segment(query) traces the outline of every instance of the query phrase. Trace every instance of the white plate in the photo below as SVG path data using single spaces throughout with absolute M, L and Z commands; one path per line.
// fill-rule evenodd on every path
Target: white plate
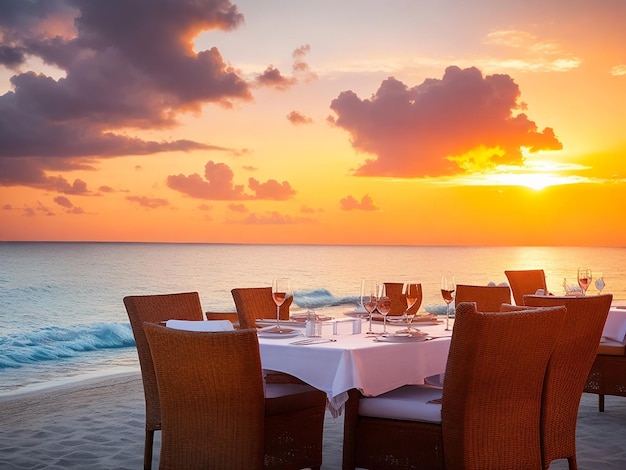
M 257 335 L 262 338 L 270 338 L 274 339 L 285 338 L 291 338 L 302 335 L 302 331 L 297 329 L 289 328 L 285 328 L 286 332 L 282 333 L 277 333 L 272 331 L 273 326 L 258 330 Z
M 386 335 L 382 335 L 375 338 L 374 340 L 380 342 L 400 343 L 409 342 L 417 342 L 424 341 L 428 339 L 428 335 L 424 334 L 417 335 L 397 334 L 390 334 Z

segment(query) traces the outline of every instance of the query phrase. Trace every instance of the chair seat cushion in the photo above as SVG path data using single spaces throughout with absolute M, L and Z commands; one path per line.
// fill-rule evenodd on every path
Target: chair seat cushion
M 166 321 L 166 326 L 173 329 L 182 330 L 202 332 L 213 332 L 230 331 L 234 330 L 233 324 L 228 320 L 180 320 L 172 319 Z
M 323 392 L 305 384 L 281 383 L 267 383 L 265 391 L 265 414 L 266 416 L 288 412 L 306 408 L 316 407 L 322 405 L 326 402 L 326 394 Z
M 365 416 L 392 419 L 441 423 L 441 404 L 442 388 L 432 386 L 427 385 L 407 385 L 375 397 L 360 397 L 358 415 Z M 435 403 L 428 403 L 434 399 Z
M 597 354 L 606 355 L 623 356 L 626 352 L 626 346 L 624 343 L 603 338 L 598 348 Z

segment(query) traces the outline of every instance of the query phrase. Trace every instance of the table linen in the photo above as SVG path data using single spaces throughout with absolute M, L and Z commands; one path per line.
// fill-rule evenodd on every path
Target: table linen
M 395 343 L 375 342 L 374 336 L 364 333 L 352 335 L 335 335 L 329 336 L 337 341 L 318 344 L 302 345 L 290 344 L 298 338 L 272 339 L 259 338 L 262 365 L 264 369 L 280 371 L 296 377 L 327 394 L 330 412 L 337 417 L 348 397 L 347 391 L 354 388 L 367 396 L 376 396 L 407 384 L 423 384 L 426 377 L 444 373 L 450 342 L 450 332 L 445 332 L 442 324 L 420 327 L 421 331 L 427 332 L 435 338 L 423 341 Z M 396 328 L 388 325 L 388 329 L 391 333 Z M 381 331 L 383 325 L 376 325 Z

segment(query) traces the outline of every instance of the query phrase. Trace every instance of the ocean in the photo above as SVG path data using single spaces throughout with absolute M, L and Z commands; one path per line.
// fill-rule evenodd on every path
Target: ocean
M 198 291 L 205 311 L 235 311 L 230 290 L 234 287 L 270 286 L 273 277 L 290 277 L 294 285 L 294 308 L 319 308 L 332 305 L 357 304 L 361 279 L 374 278 L 381 282 L 420 281 L 423 287 L 422 310 L 437 312 L 446 311 L 440 295 L 440 279 L 443 274 L 454 274 L 457 283 L 480 285 L 505 282 L 504 269 L 545 269 L 549 290 L 556 294 L 563 294 L 563 281 L 574 284 L 578 267 L 585 265 L 595 273 L 602 272 L 606 284 L 605 293 L 612 293 L 615 299 L 626 300 L 626 248 L 538 247 L 458 247 L 187 244 L 147 243 L 0 242 L 0 395 L 14 394 L 89 377 L 139 369 L 134 341 L 122 300 L 124 296 L 177 292 Z

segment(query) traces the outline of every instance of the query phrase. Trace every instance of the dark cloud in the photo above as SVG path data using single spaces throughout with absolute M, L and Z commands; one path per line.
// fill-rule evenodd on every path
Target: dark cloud
M 167 186 L 192 198 L 211 200 L 250 200 L 254 199 L 273 200 L 287 200 L 297 193 L 287 181 L 281 182 L 271 179 L 263 183 L 253 178 L 249 178 L 249 189 L 254 192 L 254 196 L 245 192 L 244 186 L 234 184 L 234 174 L 230 167 L 223 163 L 216 163 L 209 160 L 205 166 L 204 178 L 198 174 L 186 175 L 181 174 L 167 176 Z
M 201 32 L 207 30 L 232 30 L 242 23 L 243 17 L 229 0 L 108 0 L 103 2 L 86 0 L 13 0 L 0 2 L 0 35 L 3 43 L 0 52 L 0 64 L 14 68 L 25 63 L 25 58 L 34 56 L 64 72 L 66 76 L 57 79 L 30 71 L 18 73 L 11 78 L 13 89 L 0 97 L 0 184 L 41 185 L 45 180 L 45 171 L 52 169 L 74 170 L 92 164 L 96 158 L 130 155 L 145 155 L 160 152 L 220 148 L 192 141 L 152 142 L 124 135 L 127 129 L 160 129 L 176 126 L 179 113 L 200 110 L 203 104 L 211 102 L 229 108 L 235 100 L 251 100 L 249 86 L 232 67 L 226 64 L 216 48 L 195 53 L 193 39 Z
M 362 197 L 361 202 L 351 195 L 345 197 L 340 200 L 340 206 L 342 210 L 349 211 L 355 210 L 370 211 L 376 211 L 380 209 L 375 205 L 373 200 L 369 194 L 367 194 Z
M 275 88 L 279 90 L 286 90 L 298 82 L 292 77 L 287 77 L 282 74 L 279 69 L 276 68 L 270 64 L 263 73 L 259 74 L 256 78 L 256 83 L 260 86 L 266 86 Z
M 297 111 L 292 111 L 287 115 L 287 119 L 294 125 L 307 124 L 313 123 L 313 120 Z
M 294 61 L 292 65 L 292 77 L 286 76 L 277 68 L 272 65 L 268 66 L 261 74 L 257 75 L 255 81 L 258 86 L 263 86 L 272 87 L 278 90 L 284 91 L 295 85 L 300 81 L 308 82 L 318 77 L 311 69 L 308 63 L 302 58 L 310 52 L 310 45 L 303 45 L 296 49 L 292 54 Z
M 402 177 L 435 176 L 459 173 L 465 162 L 453 159 L 476 149 L 484 148 L 493 151 L 485 164 L 490 165 L 500 163 L 519 164 L 523 162 L 521 148 L 528 148 L 532 151 L 562 148 L 551 127 L 539 132 L 536 125 L 523 113 L 515 113 L 523 107 L 518 101 L 520 94 L 518 86 L 509 75 L 491 75 L 483 77 L 477 68 L 462 69 L 452 66 L 447 68 L 442 79 L 427 79 L 420 85 L 410 88 L 394 78 L 387 78 L 371 98 L 362 100 L 352 91 L 342 92 L 329 106 L 337 115 L 334 124 L 350 133 L 352 145 L 355 149 L 375 155 L 356 170 L 356 174 L 362 176 L 376 175 Z
M 53 201 L 62 207 L 66 208 L 70 208 L 74 206 L 73 205 L 68 198 L 67 198 L 63 196 L 58 196 L 53 199 Z

